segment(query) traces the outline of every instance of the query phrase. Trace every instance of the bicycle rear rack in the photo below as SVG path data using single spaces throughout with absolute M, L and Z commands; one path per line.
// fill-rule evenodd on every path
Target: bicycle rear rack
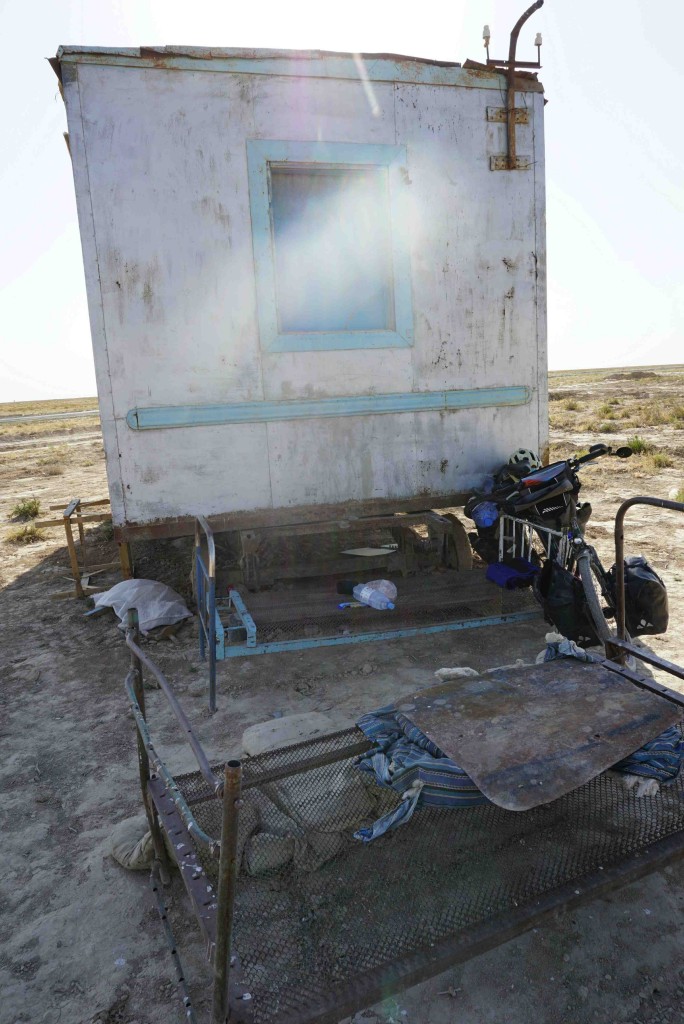
M 572 539 L 567 531 L 562 531 L 531 523 L 525 519 L 503 514 L 499 520 L 499 561 L 504 561 L 505 556 L 513 552 L 519 557 L 525 558 L 530 562 L 536 540 L 543 545 L 545 555 L 566 566 L 568 561 Z M 557 551 L 552 555 L 555 537 L 557 541 Z

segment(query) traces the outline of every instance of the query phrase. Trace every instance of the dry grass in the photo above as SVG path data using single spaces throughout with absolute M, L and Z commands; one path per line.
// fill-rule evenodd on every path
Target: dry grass
M 11 416 L 24 416 L 42 414 L 72 412 L 78 412 L 97 408 L 98 403 L 96 397 L 88 397 L 84 398 L 60 399 L 41 401 L 18 402 L 0 403 L 0 417 Z
M 654 468 L 657 469 L 671 468 L 675 465 L 674 460 L 664 453 L 657 452 L 651 456 L 651 462 Z
M 61 433 L 66 434 L 88 432 L 98 429 L 100 425 L 99 415 L 71 419 L 63 419 L 31 420 L 25 422 L 0 423 L 0 440 L 9 441 L 27 439 Z
M 45 540 L 44 535 L 32 522 L 22 527 L 17 528 L 8 532 L 5 537 L 5 542 L 13 544 L 30 544 Z

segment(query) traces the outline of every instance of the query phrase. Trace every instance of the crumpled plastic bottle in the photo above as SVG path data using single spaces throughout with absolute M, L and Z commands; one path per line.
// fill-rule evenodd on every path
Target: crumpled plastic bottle
M 382 579 L 358 584 L 354 587 L 353 594 L 356 600 L 378 610 L 395 609 L 394 601 L 397 595 L 397 588 L 391 581 Z

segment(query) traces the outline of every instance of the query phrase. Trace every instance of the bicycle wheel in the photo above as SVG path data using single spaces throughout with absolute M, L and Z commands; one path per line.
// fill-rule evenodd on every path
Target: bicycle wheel
M 577 565 L 585 597 L 589 615 L 598 639 L 604 644 L 616 635 L 616 631 L 610 627 L 603 612 L 602 603 L 604 601 L 605 575 L 596 556 L 593 551 L 583 551 L 577 559 Z

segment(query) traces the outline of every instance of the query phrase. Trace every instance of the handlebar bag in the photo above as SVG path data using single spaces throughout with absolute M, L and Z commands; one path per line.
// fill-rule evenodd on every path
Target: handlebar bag
M 667 631 L 669 616 L 667 592 L 665 584 L 643 556 L 630 556 L 624 561 L 625 583 L 625 607 L 626 627 L 632 637 L 647 634 L 660 634 Z M 617 597 L 617 572 L 615 563 L 610 570 L 609 577 L 613 593 Z
M 536 598 L 542 607 L 546 621 L 552 624 L 566 638 L 574 640 L 583 646 L 594 646 L 600 643 L 594 629 L 586 607 L 586 601 L 580 579 L 553 560 L 547 560 L 533 583 L 533 590 Z

